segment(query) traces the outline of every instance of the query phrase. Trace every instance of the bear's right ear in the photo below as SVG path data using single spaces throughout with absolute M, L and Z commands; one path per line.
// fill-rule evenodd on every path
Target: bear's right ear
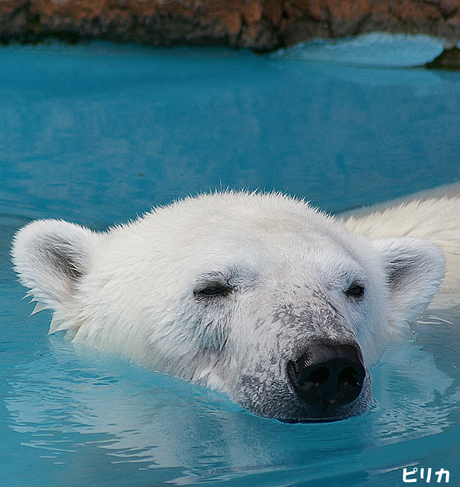
M 52 309 L 60 314 L 65 314 L 65 310 L 71 303 L 72 297 L 77 281 L 87 272 L 90 261 L 90 254 L 99 239 L 97 234 L 86 228 L 62 221 L 52 220 L 38 220 L 21 229 L 14 237 L 12 251 L 12 258 L 15 270 L 18 274 L 21 283 L 30 289 L 28 294 L 33 296 L 33 300 L 38 302 L 35 312 L 45 308 Z
M 374 240 L 373 244 L 380 252 L 390 294 L 393 309 L 403 320 L 408 321 L 414 319 L 424 310 L 438 290 L 444 275 L 445 260 L 440 249 L 433 244 L 423 239 L 408 237 L 394 237 Z

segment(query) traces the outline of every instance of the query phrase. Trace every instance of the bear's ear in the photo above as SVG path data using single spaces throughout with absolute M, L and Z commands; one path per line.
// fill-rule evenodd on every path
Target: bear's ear
M 390 298 L 393 305 L 393 309 L 404 320 L 413 320 L 426 308 L 434 295 L 438 290 L 444 274 L 445 260 L 439 248 L 426 240 L 409 237 L 397 237 L 399 238 L 377 239 L 372 242 L 380 253 L 390 293 Z
M 52 220 L 38 220 L 21 229 L 14 237 L 12 251 L 12 258 L 15 269 L 22 284 L 30 289 L 28 294 L 33 296 L 33 300 L 38 301 L 36 311 L 45 308 L 50 308 L 58 312 L 62 312 L 71 304 L 72 296 L 77 282 L 88 269 L 90 252 L 99 239 L 98 235 L 89 229 L 62 221 Z

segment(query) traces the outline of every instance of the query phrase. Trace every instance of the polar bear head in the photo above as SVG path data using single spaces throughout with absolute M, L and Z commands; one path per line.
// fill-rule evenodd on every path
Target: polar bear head
M 444 271 L 444 260 L 438 248 L 423 240 L 408 238 L 370 240 L 347 231 L 340 223 L 297 200 L 276 194 L 255 194 L 226 192 L 190 198 L 153 211 L 134 222 L 98 233 L 77 225 L 55 220 L 39 220 L 20 230 L 13 241 L 13 261 L 20 278 L 38 304 L 36 309 L 49 308 L 54 311 L 50 332 L 65 330 L 71 340 L 124 356 L 140 364 L 226 393 L 235 401 L 256 414 L 290 422 L 333 421 L 364 412 L 372 398 L 368 366 L 375 363 L 386 344 L 397 335 L 403 323 L 416 317 L 435 294 Z

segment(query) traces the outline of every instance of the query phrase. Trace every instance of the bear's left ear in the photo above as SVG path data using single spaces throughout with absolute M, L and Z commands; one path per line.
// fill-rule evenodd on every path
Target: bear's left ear
M 441 251 L 437 246 L 423 239 L 408 237 L 399 237 L 395 238 L 379 239 L 373 241 L 373 245 L 380 252 L 394 310 L 405 320 L 413 320 L 424 310 L 438 290 L 444 274 L 445 260 Z

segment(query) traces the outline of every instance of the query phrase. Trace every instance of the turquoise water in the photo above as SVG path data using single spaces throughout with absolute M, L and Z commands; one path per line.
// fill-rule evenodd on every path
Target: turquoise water
M 375 402 L 366 415 L 338 423 L 289 425 L 253 416 L 217 393 L 134 366 L 123 359 L 69 344 L 60 336 L 47 336 L 50 314 L 29 315 L 34 307 L 22 298 L 25 293 L 10 268 L 9 245 L 15 230 L 33 218 L 64 218 L 99 229 L 135 217 L 152 207 L 189 194 L 221 188 L 279 190 L 310 200 L 324 210 L 337 212 L 460 181 L 460 74 L 429 71 L 412 67 L 437 54 L 437 43 L 410 44 L 388 60 L 388 41 L 373 38 L 372 56 L 365 57 L 368 45 L 316 43 L 268 56 L 218 49 L 186 49 L 160 50 L 97 43 L 77 46 L 1 47 L 0 51 L 0 466 L 2 484 L 13 487 L 205 485 L 248 486 L 401 486 L 404 469 L 432 469 L 432 484 L 441 468 L 450 471 L 450 485 L 460 485 L 460 311 L 429 312 L 402 341 L 392 345 L 372 371 Z

